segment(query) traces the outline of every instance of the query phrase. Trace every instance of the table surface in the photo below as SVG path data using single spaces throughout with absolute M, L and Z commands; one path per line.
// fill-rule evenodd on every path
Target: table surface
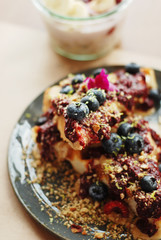
M 161 21 L 161 16 L 160 12 L 161 6 L 161 1 L 159 0 L 151 1 L 153 0 L 133 0 L 133 1 L 129 8 L 127 17 L 126 17 L 123 31 L 122 36 L 122 44 L 121 48 L 125 50 L 137 52 L 145 55 L 156 56 L 161 56 L 161 49 L 160 45 L 161 41 L 161 31 L 160 27 Z M 14 23 L 36 29 L 45 30 L 39 14 L 37 10 L 33 5 L 31 0 L 16 0 L 12 1 L 10 0 L 0 0 L 0 20 Z
M 20 204 L 15 195 L 9 180 L 7 166 L 7 152 L 9 139 L 13 128 L 18 118 L 29 103 L 41 92 L 48 86 L 55 81 L 64 76 L 69 72 L 74 72 L 91 67 L 95 67 L 105 65 L 125 64 L 132 61 L 143 65 L 161 69 L 161 48 L 159 48 L 161 40 L 161 35 L 159 21 L 161 22 L 161 14 L 158 13 L 161 8 L 161 0 L 152 1 L 148 0 L 135 0 L 129 13 L 124 30 L 125 34 L 122 40 L 122 46 L 118 49 L 116 49 L 107 56 L 96 61 L 84 62 L 78 62 L 66 59 L 54 53 L 50 48 L 48 44 L 48 38 L 42 24 L 38 14 L 32 5 L 30 1 L 24 0 L 16 0 L 12 1 L 6 0 L 0 0 L 0 77 L 1 86 L 0 101 L 1 117 L 0 152 L 1 160 L 0 183 L 0 191 L 1 195 L 0 200 L 1 211 L 0 218 L 0 239 L 10 240 L 11 239 L 35 240 L 58 239 L 33 220 Z M 133 26 L 128 32 L 128 26 L 133 22 Z

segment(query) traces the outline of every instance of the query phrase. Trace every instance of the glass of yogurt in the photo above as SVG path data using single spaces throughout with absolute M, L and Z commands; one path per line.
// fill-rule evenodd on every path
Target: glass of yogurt
M 96 59 L 103 56 L 115 47 L 119 43 L 122 24 L 127 9 L 132 0 L 32 0 L 36 6 L 40 11 L 43 18 L 49 34 L 52 47 L 59 54 L 71 59 L 84 61 Z

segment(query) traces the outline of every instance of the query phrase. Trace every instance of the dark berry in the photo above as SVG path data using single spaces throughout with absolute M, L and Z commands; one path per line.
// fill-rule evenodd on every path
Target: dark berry
M 104 140 L 102 141 L 102 145 L 106 153 L 111 154 L 117 155 L 118 153 L 121 149 L 123 144 L 122 145 L 122 140 L 120 136 L 119 135 L 115 133 L 111 133 L 111 135 L 110 139 L 106 140 Z
M 95 96 L 97 99 L 100 105 L 104 103 L 106 99 L 106 94 L 104 90 L 100 89 L 93 89 L 95 88 L 91 89 L 87 92 L 87 95 L 91 96 Z
M 84 118 L 89 114 L 89 110 L 87 105 L 83 103 L 79 102 L 81 103 L 77 102 L 76 102 L 69 104 L 67 108 L 67 113 L 68 117 L 76 120 L 80 120 L 80 121 Z
M 104 183 L 100 182 L 98 183 L 93 183 L 89 188 L 89 195 L 93 200 L 97 201 L 101 201 L 105 199 L 107 197 L 108 193 L 108 189 L 106 185 Z
M 72 80 L 72 85 L 78 84 L 82 83 L 84 79 L 83 75 L 79 74 L 77 74 L 77 76 L 76 74 Z
M 75 91 L 71 85 L 66 85 L 68 86 L 63 87 L 60 92 L 61 93 L 65 94 L 72 95 Z
M 122 123 L 119 127 L 117 131 L 117 134 L 121 136 L 127 136 L 128 134 L 133 132 L 133 128 L 131 124 L 129 123 Z
M 90 111 L 94 111 L 98 110 L 99 106 L 100 106 L 98 101 L 95 96 L 86 96 L 82 98 L 81 101 L 83 103 L 87 105 Z
M 139 230 L 143 233 L 149 236 L 150 237 L 152 237 L 158 230 L 155 224 L 155 223 L 147 221 L 149 220 L 145 218 L 140 218 L 142 219 L 138 219 L 136 222 L 136 225 Z
M 105 70 L 105 74 L 108 74 L 108 71 L 104 68 L 98 68 L 92 72 L 92 74 L 94 77 L 94 78 L 98 75 L 100 74 L 103 69 Z
M 73 223 L 70 227 L 72 232 L 77 233 L 82 233 L 83 231 L 83 230 L 82 226 L 74 224 Z
M 121 0 L 116 0 L 116 3 L 118 4 L 123 1 Z
M 138 64 L 134 63 L 130 63 L 125 66 L 125 71 L 131 74 L 135 74 L 139 72 L 140 72 L 140 66 Z
M 83 2 L 87 3 L 93 0 L 83 0 Z
M 160 173 L 161 171 L 161 162 L 158 166 Z
M 161 95 L 158 89 L 151 89 L 149 93 L 149 98 L 153 99 L 155 102 L 159 102 L 161 99 Z
M 135 153 L 139 153 L 143 150 L 144 146 L 144 141 L 142 137 L 142 136 L 137 133 L 131 133 L 133 134 L 129 134 L 126 139 L 125 142 L 125 147 L 127 151 L 128 152 L 133 154 Z
M 40 126 L 44 124 L 46 121 L 47 123 L 47 119 L 48 120 L 46 116 L 42 116 L 40 117 L 39 117 L 35 123 L 36 125 Z
M 157 184 L 156 180 L 153 176 L 149 175 L 147 175 L 143 177 L 140 182 L 141 189 L 146 192 L 152 192 L 152 191 L 157 189 Z

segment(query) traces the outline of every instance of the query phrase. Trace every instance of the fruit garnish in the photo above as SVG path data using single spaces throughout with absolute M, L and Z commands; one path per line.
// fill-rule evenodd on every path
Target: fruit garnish
M 79 102 L 74 102 L 70 104 L 69 104 L 67 108 L 67 113 L 68 117 L 76 120 L 80 120 L 80 121 L 84 118 L 89 114 L 89 109 L 87 105 L 83 103 Z
M 116 3 L 118 4 L 123 1 L 121 0 L 116 0 Z
M 107 187 L 104 183 L 100 182 L 96 183 L 98 182 L 94 183 L 89 187 L 89 195 L 92 199 L 96 201 L 101 201 L 103 200 L 107 197 L 108 193 L 108 189 Z
M 106 75 L 108 74 L 107 70 L 104 68 L 99 68 L 95 69 L 92 73 L 92 74 L 94 77 L 94 78 L 101 73 L 102 70 L 104 70 Z
M 123 122 L 125 123 L 121 123 L 119 127 L 118 126 L 117 134 L 121 136 L 127 136 L 130 132 L 131 134 L 133 130 L 133 126 L 129 123 Z
M 161 163 L 160 162 L 158 166 L 160 173 L 161 171 Z
M 68 86 L 64 86 L 60 91 L 60 93 L 70 95 L 72 95 L 75 91 L 71 85 L 66 85 Z
M 102 145 L 106 153 L 110 154 L 114 154 L 116 156 L 121 149 L 123 144 L 122 145 L 122 140 L 120 136 L 119 135 L 115 133 L 111 133 L 111 135 L 110 139 L 105 139 L 102 141 Z
M 116 201 L 111 201 L 105 204 L 104 208 L 104 212 L 107 214 L 109 214 L 114 211 L 115 212 L 121 213 L 122 217 L 127 218 L 129 216 L 129 212 L 128 208 L 125 203 L 124 203 L 120 201 L 114 200 Z
M 131 74 L 135 74 L 139 72 L 140 72 L 140 66 L 138 64 L 134 63 L 130 63 L 125 66 L 125 70 L 126 72 Z
M 35 123 L 36 125 L 40 126 L 47 122 L 48 118 L 46 116 L 43 116 L 39 117 Z
M 137 133 L 131 133 L 133 134 L 129 134 L 126 139 L 125 144 L 126 151 L 132 154 L 136 153 L 140 153 L 143 150 L 144 146 L 144 141 L 142 136 Z
M 71 82 L 73 84 L 71 85 L 79 84 L 83 82 L 84 78 L 82 74 L 78 74 L 74 76 Z
M 90 111 L 96 111 L 99 107 L 100 106 L 98 101 L 95 96 L 86 96 L 82 98 L 81 101 L 83 103 L 87 105 Z
M 153 99 L 156 103 L 160 103 L 159 102 L 161 99 L 161 94 L 159 90 L 157 89 L 151 89 L 149 92 L 149 98 Z
M 106 99 L 106 94 L 104 90 L 102 89 L 97 89 L 94 88 L 90 89 L 87 93 L 87 95 L 91 96 L 95 96 L 97 99 L 100 105 L 104 103 Z
M 144 218 L 145 219 L 138 219 L 136 223 L 137 228 L 140 229 L 141 232 L 148 235 L 150 237 L 152 237 L 157 231 L 156 225 L 152 223 L 149 222 L 148 219 Z
M 104 69 L 102 69 L 100 73 L 101 74 L 96 75 L 96 77 L 94 79 L 90 77 L 87 78 L 83 81 L 87 82 L 87 85 L 88 89 L 95 88 L 99 88 L 104 89 L 110 91 L 118 91 L 117 87 L 113 84 L 109 82 L 108 78 L 108 74 L 106 74 Z
M 152 192 L 157 189 L 157 183 L 156 179 L 152 176 L 151 175 L 147 175 L 143 177 L 140 182 L 140 185 L 143 191 L 148 192 Z
M 71 231 L 74 233 L 81 233 L 83 230 L 82 226 L 74 224 L 72 224 L 71 227 Z

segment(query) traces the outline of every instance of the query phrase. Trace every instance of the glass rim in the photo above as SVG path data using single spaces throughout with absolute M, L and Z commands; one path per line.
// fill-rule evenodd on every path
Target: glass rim
M 85 18 L 81 17 L 75 17 L 63 16 L 56 13 L 45 6 L 42 2 L 42 0 L 32 0 L 32 1 L 37 8 L 41 11 L 44 11 L 51 16 L 61 20 L 72 21 L 83 21 L 98 20 L 112 15 L 125 9 L 129 4 L 133 0 L 124 0 L 122 1 L 109 11 L 105 13 L 94 16 L 86 17 Z

